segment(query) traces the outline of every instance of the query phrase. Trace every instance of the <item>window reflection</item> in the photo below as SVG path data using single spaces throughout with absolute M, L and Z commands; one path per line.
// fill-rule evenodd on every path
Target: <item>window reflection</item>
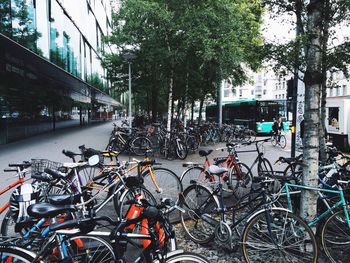
M 99 54 L 103 48 L 102 36 L 110 33 L 110 6 L 107 1 L 81 0 L 68 1 L 44 0 L 0 0 L 0 32 L 40 55 L 46 58 L 68 72 L 86 81 L 94 79 L 94 84 L 98 83 L 99 88 L 104 87 L 106 83 L 105 73 L 101 65 Z M 62 4 L 67 13 L 63 13 Z

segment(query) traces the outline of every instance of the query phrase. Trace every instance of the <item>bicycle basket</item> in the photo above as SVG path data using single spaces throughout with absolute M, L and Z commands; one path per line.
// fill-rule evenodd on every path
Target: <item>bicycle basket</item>
M 47 159 L 32 159 L 31 172 L 32 175 L 43 173 L 46 168 L 48 168 L 54 170 L 61 170 L 63 165 L 62 163 L 58 162 L 51 161 Z

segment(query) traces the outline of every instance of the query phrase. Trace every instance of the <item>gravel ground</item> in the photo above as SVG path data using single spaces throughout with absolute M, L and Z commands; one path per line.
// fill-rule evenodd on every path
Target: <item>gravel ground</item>
M 206 257 L 210 262 L 225 263 L 227 262 L 238 263 L 244 262 L 240 247 L 238 247 L 234 250 L 230 250 L 219 243 L 214 241 L 205 246 L 200 245 L 195 243 L 189 239 L 186 235 L 185 231 L 183 229 L 181 224 L 176 224 L 176 236 L 178 247 L 187 251 L 194 252 Z

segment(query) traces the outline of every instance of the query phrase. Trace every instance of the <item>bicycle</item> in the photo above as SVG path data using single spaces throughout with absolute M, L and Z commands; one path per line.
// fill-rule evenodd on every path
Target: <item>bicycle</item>
M 177 250 L 169 252 L 166 245 L 170 238 L 174 236 L 174 229 L 161 210 L 166 207 L 165 202 L 158 206 L 152 206 L 146 200 L 142 199 L 137 201 L 138 205 L 142 206 L 143 210 L 141 214 L 135 218 L 119 221 L 115 221 L 108 217 L 93 217 L 81 219 L 74 219 L 51 225 L 50 230 L 53 234 L 44 247 L 36 255 L 21 248 L 14 248 L 9 241 L 9 246 L 1 245 L 0 250 L 3 259 L 10 259 L 6 262 L 14 262 L 18 259 L 22 259 L 22 262 L 41 262 L 41 260 L 50 262 L 50 258 L 55 250 L 60 249 L 65 244 L 66 240 L 79 240 L 82 236 L 81 233 L 87 233 L 83 237 L 88 237 L 96 235 L 102 235 L 109 236 L 112 247 L 106 243 L 100 246 L 93 246 L 86 248 L 84 242 L 82 248 L 75 253 L 69 254 L 70 259 L 87 262 L 118 262 L 125 263 L 125 255 L 128 250 L 128 245 L 135 246 L 135 240 L 142 240 L 144 245 L 141 253 L 134 256 L 134 262 L 158 262 L 165 263 L 186 262 L 209 263 L 209 261 L 197 254 Z M 43 216 L 49 213 L 56 214 L 65 210 L 61 207 L 47 206 L 41 204 L 41 211 L 32 207 L 32 214 Z M 112 232 L 103 232 L 89 231 L 102 221 L 115 226 Z M 132 233 L 128 230 L 130 226 L 140 223 L 146 219 L 149 225 L 143 233 Z M 68 259 L 62 248 L 61 260 Z M 57 237 L 61 237 L 61 243 L 56 242 Z M 100 260 L 102 255 L 105 260 L 105 261 Z M 109 257 L 106 260 L 106 251 Z M 73 252 L 68 245 L 68 250 Z M 100 261 L 97 261 L 96 254 Z M 15 259 L 15 261 L 10 260 Z
M 250 167 L 249 166 L 250 171 L 252 171 L 254 166 L 257 164 L 257 172 L 258 176 L 265 176 L 268 174 L 273 174 L 274 172 L 271 164 L 269 160 L 264 157 L 263 146 L 264 143 L 270 141 L 270 138 L 266 138 L 268 139 L 257 140 L 253 142 L 246 142 L 245 145 L 250 145 L 254 143 L 255 145 L 255 150 L 244 150 L 236 151 L 236 154 L 241 153 L 246 153 L 257 152 L 258 154 L 256 158 Z M 231 182 L 232 178 L 230 178 Z
M 229 172 L 222 175 L 220 179 L 223 184 L 224 184 L 223 189 L 226 192 L 232 193 L 237 197 L 241 196 L 250 186 L 252 179 L 252 173 L 247 165 L 239 161 L 235 149 L 240 146 L 236 144 L 227 143 L 226 147 L 215 149 L 223 151 L 225 150 L 229 153 L 227 157 L 219 158 L 214 158 L 214 164 L 219 166 L 228 168 Z M 208 183 L 212 183 L 216 180 L 215 176 L 208 173 L 208 169 L 211 164 L 208 158 L 212 151 L 213 150 L 205 151 L 200 149 L 199 155 L 206 158 L 203 165 L 191 163 L 184 163 L 183 166 L 189 168 L 185 170 L 180 178 L 181 182 L 185 188 L 190 185 L 190 181 L 196 180 L 197 182 Z
M 317 247 L 316 240 L 309 226 L 298 216 L 294 214 L 288 209 L 272 207 L 272 204 L 275 200 L 268 193 L 268 184 L 275 180 L 263 177 L 255 177 L 253 182 L 261 184 L 259 193 L 248 194 L 238 202 L 238 205 L 226 206 L 223 199 L 222 185 L 220 181 L 214 190 L 200 184 L 194 183 L 183 192 L 184 199 L 182 206 L 186 212 L 181 215 L 181 223 L 190 239 L 197 243 L 205 244 L 211 241 L 215 238 L 222 243 L 230 246 L 232 249 L 233 235 L 236 234 L 239 236 L 239 227 L 247 218 L 248 220 L 242 234 L 242 249 L 246 262 L 255 262 L 257 258 L 263 262 L 280 262 L 285 258 L 284 255 L 288 255 L 294 259 L 289 262 L 316 262 L 317 258 Z M 209 172 L 219 176 L 227 170 L 216 166 L 210 166 Z M 241 211 L 246 208 L 249 210 L 238 219 L 235 218 L 237 211 Z M 233 213 L 231 223 L 227 218 L 228 211 Z M 295 248 L 295 254 L 288 252 L 289 247 Z M 298 260 L 301 255 L 302 261 Z
M 328 184 L 329 189 L 290 184 L 285 184 L 281 192 L 287 195 L 288 209 L 292 210 L 293 208 L 291 194 L 295 193 L 288 188 L 312 191 L 316 191 L 319 193 L 323 193 L 337 195 L 340 200 L 336 202 L 332 206 L 328 206 L 323 212 L 319 212 L 308 224 L 310 227 L 314 227 L 318 224 L 317 231 L 321 236 L 321 244 L 328 258 L 333 262 L 347 262 L 348 256 L 345 246 L 349 245 L 350 221 L 349 212 L 347 208 L 347 205 L 341 185 L 349 186 L 350 181 L 337 180 L 338 186 L 336 189 Z M 343 208 L 340 210 L 337 208 Z
M 287 140 L 285 135 L 280 132 L 282 131 L 278 131 L 278 133 L 273 133 L 271 137 L 271 144 L 274 146 L 278 146 L 282 148 L 283 149 L 285 148 L 287 144 Z
M 178 203 L 178 194 L 183 190 L 181 182 L 175 173 L 168 169 L 161 167 L 153 167 L 156 165 L 161 165 L 150 158 L 153 151 L 149 150 L 144 153 L 144 157 L 143 162 L 134 158 L 132 162 L 124 163 L 126 176 L 142 176 L 144 180 L 144 184 L 148 191 L 156 200 L 160 200 L 160 198 L 168 198 Z M 99 164 L 96 166 L 85 167 L 78 170 L 78 174 L 79 182 L 82 182 L 82 177 L 84 178 L 86 187 L 94 193 L 98 197 L 96 207 L 98 207 L 107 200 L 111 200 L 109 196 L 113 195 L 114 207 L 117 213 L 119 214 L 121 205 L 127 197 L 127 194 L 134 194 L 129 192 L 115 194 L 115 190 L 119 188 L 119 184 L 114 180 L 119 180 L 119 176 L 115 176 L 112 180 L 111 176 L 111 172 L 115 166 L 113 161 L 112 165 L 106 164 Z M 106 157 L 116 157 L 116 163 L 118 163 L 115 151 L 102 151 L 101 154 Z M 71 158 L 75 161 L 74 156 L 79 156 L 84 155 L 84 153 L 78 154 L 68 151 L 64 151 L 64 154 Z M 136 174 L 131 174 L 132 171 L 136 171 Z M 112 183 L 115 187 L 109 187 Z

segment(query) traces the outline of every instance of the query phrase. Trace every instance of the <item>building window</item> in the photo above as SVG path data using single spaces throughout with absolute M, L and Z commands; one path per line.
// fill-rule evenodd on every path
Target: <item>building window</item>
M 347 95 L 347 85 L 343 85 L 343 96 Z
M 224 89 L 224 97 L 229 97 L 230 95 L 230 90 L 226 89 L 225 91 Z
M 239 91 L 239 97 L 242 97 L 243 93 L 243 90 L 241 88 Z
M 340 96 L 341 95 L 340 92 L 340 87 L 337 87 L 336 90 L 336 96 Z
M 276 94 L 275 96 L 276 100 L 278 96 Z
M 282 94 L 282 99 L 284 99 L 285 94 Z
M 266 95 L 267 90 L 265 88 L 263 91 L 263 95 Z

